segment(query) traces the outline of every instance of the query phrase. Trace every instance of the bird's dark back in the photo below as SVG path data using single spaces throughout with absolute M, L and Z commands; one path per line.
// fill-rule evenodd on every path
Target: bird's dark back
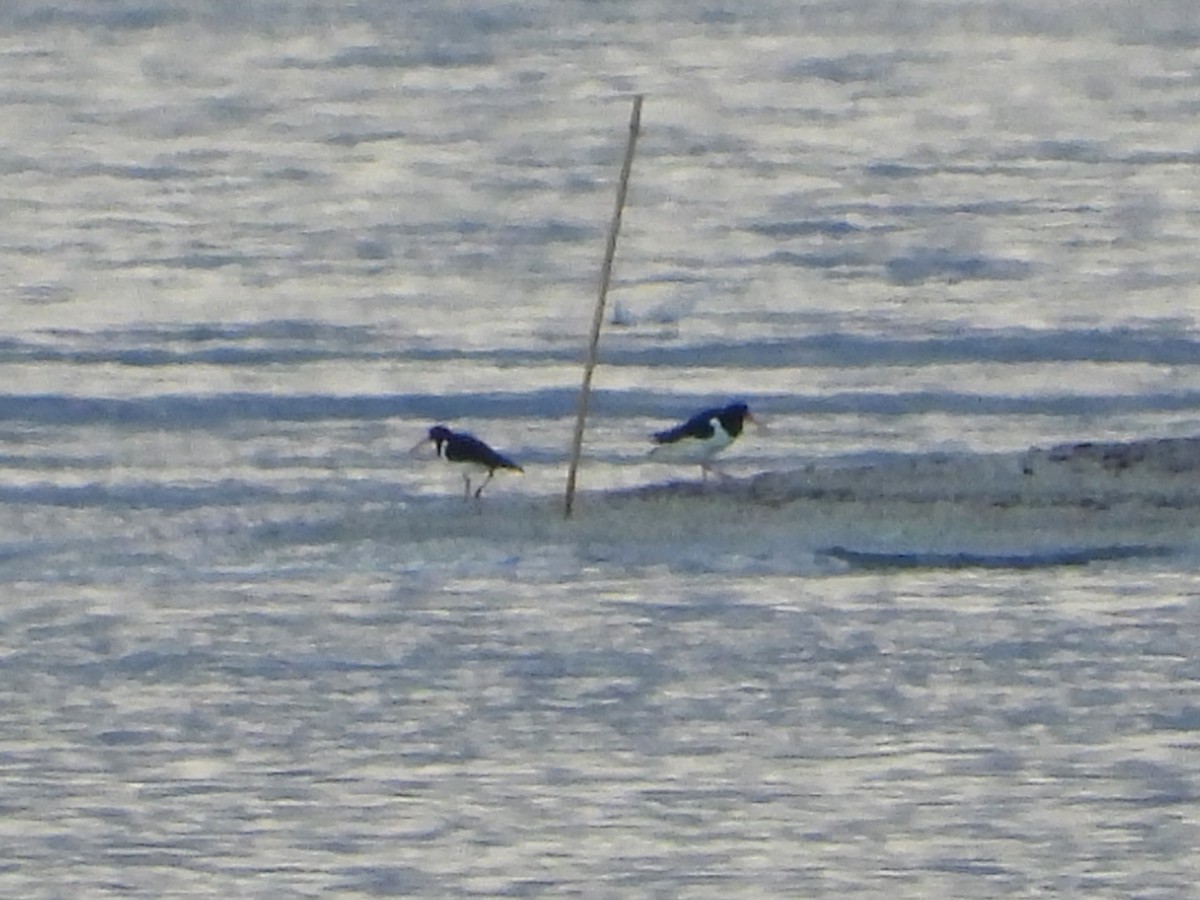
M 658 443 L 673 443 L 685 438 L 694 438 L 704 440 L 712 438 L 714 434 L 713 419 L 718 420 L 726 431 L 733 437 L 739 436 L 742 430 L 744 421 L 749 413 L 748 407 L 743 403 L 735 403 L 724 407 L 707 409 L 692 416 L 685 422 L 673 428 L 653 434 L 653 440 Z
M 446 459 L 453 462 L 465 462 L 474 463 L 489 469 L 504 468 L 519 470 L 520 466 L 479 439 L 467 433 L 453 433 L 444 445 L 443 454 Z

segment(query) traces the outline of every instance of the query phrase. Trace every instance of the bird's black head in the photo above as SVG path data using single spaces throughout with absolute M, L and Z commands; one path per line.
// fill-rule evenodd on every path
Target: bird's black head
M 717 417 L 726 432 L 735 437 L 741 433 L 745 421 L 755 421 L 747 405 L 741 401 L 726 406 L 719 412 Z
M 437 425 L 429 429 L 428 436 L 428 440 L 434 443 L 439 454 L 442 452 L 443 445 L 451 439 L 453 435 L 450 429 L 443 425 Z

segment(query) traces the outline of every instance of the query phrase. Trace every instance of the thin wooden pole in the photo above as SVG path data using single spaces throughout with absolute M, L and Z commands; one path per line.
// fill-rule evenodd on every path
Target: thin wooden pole
M 619 179 L 615 207 L 610 225 L 602 267 L 598 298 L 595 306 L 587 355 L 579 397 L 569 465 L 565 496 L 564 517 L 569 519 L 572 515 L 577 476 L 593 375 L 597 360 L 598 346 L 619 232 L 636 145 L 639 134 L 643 95 L 635 95 L 633 102 L 627 146 Z

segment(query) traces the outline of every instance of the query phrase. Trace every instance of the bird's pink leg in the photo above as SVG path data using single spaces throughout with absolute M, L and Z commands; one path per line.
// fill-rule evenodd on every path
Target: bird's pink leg
M 485 479 L 475 492 L 475 498 L 479 499 L 484 488 L 494 476 L 494 470 L 489 470 L 487 477 Z

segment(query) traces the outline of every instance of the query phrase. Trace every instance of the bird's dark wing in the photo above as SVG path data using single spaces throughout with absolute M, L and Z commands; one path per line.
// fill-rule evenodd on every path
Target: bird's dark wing
M 463 433 L 456 433 L 447 443 L 445 454 L 447 460 L 454 462 L 472 462 L 490 469 L 505 468 L 520 470 L 520 466 L 472 435 Z
M 497 452 L 493 451 L 493 461 L 489 462 L 489 465 L 494 468 L 504 468 L 514 470 L 518 472 L 524 472 L 523 468 L 518 464 L 509 458 Z
M 706 440 L 714 436 L 714 428 L 713 421 L 717 414 L 718 410 L 706 410 L 693 416 L 683 423 L 673 428 L 655 433 L 653 437 L 654 443 L 665 444 L 675 443 L 685 438 L 693 438 Z

